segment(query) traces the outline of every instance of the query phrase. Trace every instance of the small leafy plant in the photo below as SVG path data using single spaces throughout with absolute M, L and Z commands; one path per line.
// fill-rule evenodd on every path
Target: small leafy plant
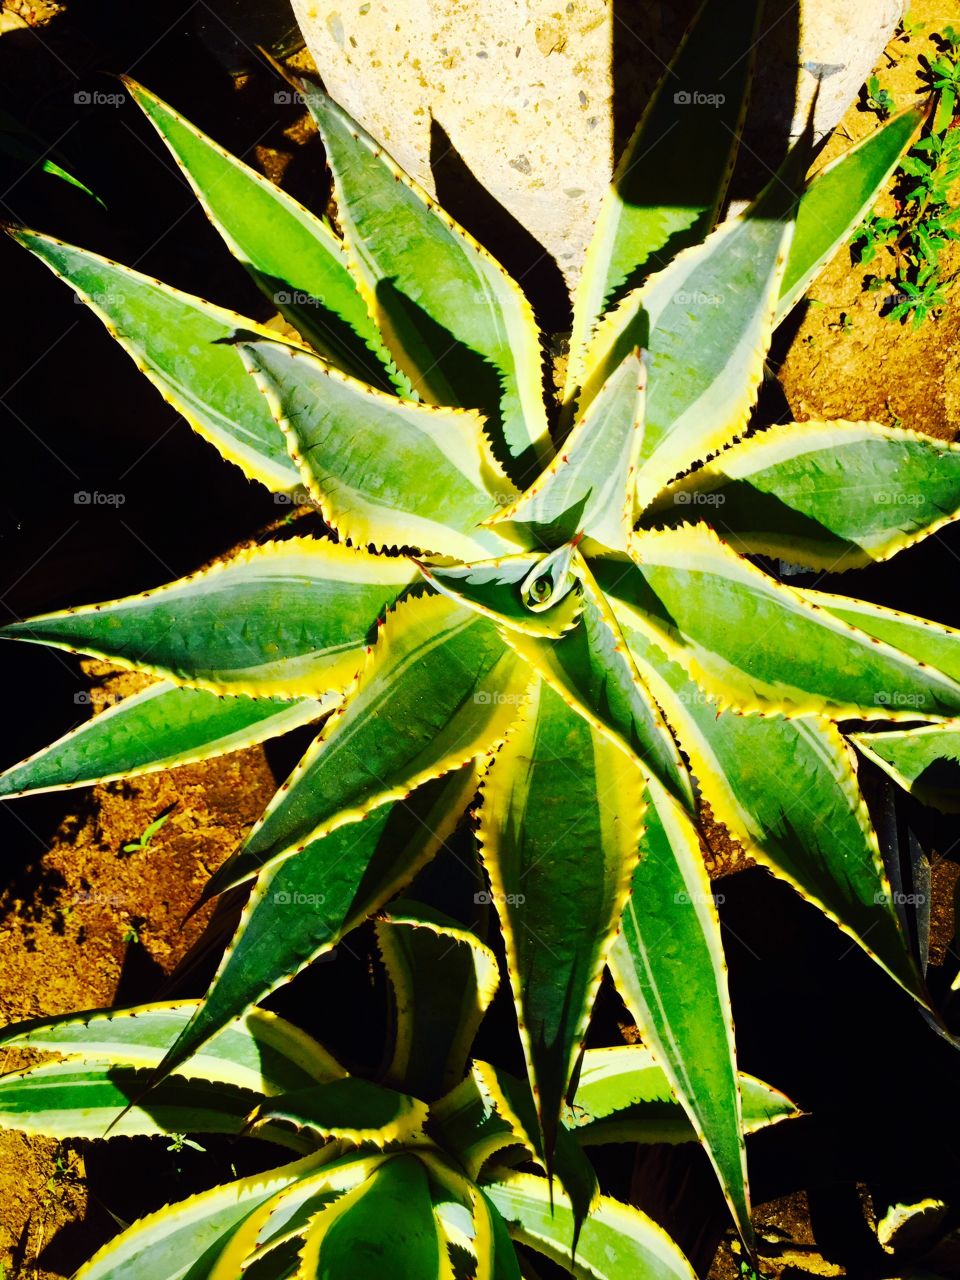
M 894 292 L 887 296 L 884 317 L 901 323 L 910 320 L 916 329 L 928 318 L 938 316 L 957 275 L 945 275 L 941 261 L 943 251 L 960 238 L 957 222 L 960 213 L 952 192 L 960 178 L 960 131 L 953 127 L 960 76 L 960 40 L 950 27 L 938 38 L 941 54 L 931 63 L 926 63 L 923 78 L 933 98 L 933 112 L 928 132 L 916 141 L 897 168 L 895 184 L 896 214 L 892 217 L 873 213 L 857 231 L 851 242 L 852 259 L 859 264 L 873 263 L 883 251 L 893 259 L 893 272 L 868 278 L 868 287 L 875 291 L 891 285 Z
M 753 1096 L 738 1069 L 719 918 L 700 850 L 704 802 L 754 857 L 828 915 L 921 1005 L 928 996 L 895 906 L 848 742 L 864 743 L 910 786 L 921 730 L 843 735 L 841 724 L 920 722 L 954 742 L 960 713 L 960 646 L 949 629 L 849 597 L 792 588 L 770 571 L 771 557 L 818 570 L 852 569 L 890 558 L 960 513 L 960 447 L 873 423 L 793 423 L 746 435 L 772 332 L 873 202 L 923 121 L 919 109 L 900 114 L 808 182 L 806 135 L 745 213 L 719 223 L 749 79 L 759 7 L 708 1 L 636 130 L 607 193 L 579 286 L 562 414 L 551 421 L 543 393 L 542 340 L 520 286 L 337 105 L 310 83 L 303 86 L 333 174 L 340 234 L 226 152 L 138 84 L 127 87 L 173 153 L 225 243 L 303 339 L 299 342 L 80 248 L 20 227 L 10 233 L 86 300 L 167 399 L 231 462 L 286 501 L 313 503 L 330 535 L 273 540 L 155 591 L 11 624 L 6 636 L 104 657 L 159 679 L 1 776 L 4 796 L 89 784 L 211 757 L 317 722 L 320 732 L 241 846 L 209 882 L 203 901 L 242 885 L 251 893 L 205 999 L 154 1014 L 86 1016 L 9 1031 L 8 1041 L 68 1054 L 7 1082 L 6 1124 L 65 1131 L 248 1132 L 294 1146 L 302 1159 L 269 1175 L 232 1184 L 133 1226 L 80 1274 L 90 1276 L 191 1277 L 367 1274 L 446 1275 L 465 1251 L 481 1275 L 517 1276 L 505 1232 L 580 1275 L 688 1275 L 685 1261 L 642 1215 L 601 1198 L 577 1143 L 599 1118 L 597 1094 L 642 1064 L 676 1120 L 703 1143 L 745 1242 L 752 1241 L 745 1149 Z M 394 991 L 397 1032 L 389 1067 L 376 1080 L 350 1077 L 317 1046 L 256 1006 L 372 915 Z M 424 905 L 394 901 L 457 829 L 475 844 L 484 885 L 462 911 L 480 927 L 492 907 L 502 935 L 526 1078 L 467 1060 L 496 966 L 482 939 Z M 644 1049 L 583 1050 L 594 1000 L 605 966 L 637 1023 Z M 76 1075 L 64 1094 L 33 1087 L 56 1072 Z M 455 941 L 456 963 L 428 951 L 442 935 Z M 542 1171 L 519 1174 L 505 1146 Z M 631 1076 L 627 1108 L 646 1098 Z
M 154 836 L 159 832 L 172 815 L 174 805 L 172 805 L 155 819 L 148 824 L 139 837 L 132 841 L 123 845 L 122 850 L 123 854 L 145 851 L 149 848 Z
M 881 86 L 878 76 L 874 74 L 869 77 L 863 90 L 863 104 L 865 109 L 874 113 L 882 121 L 887 120 L 896 108 L 895 100 L 889 90 Z

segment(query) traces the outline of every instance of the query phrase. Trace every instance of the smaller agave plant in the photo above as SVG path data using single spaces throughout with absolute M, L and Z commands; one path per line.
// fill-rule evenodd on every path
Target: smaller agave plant
M 322 720 L 317 737 L 237 852 L 211 879 L 204 900 L 241 885 L 251 890 L 237 930 L 204 999 L 171 1022 L 151 1074 L 156 1094 L 272 992 L 397 896 L 470 813 L 502 936 L 526 1072 L 514 1109 L 547 1182 L 523 1173 L 508 1194 L 471 1158 L 453 1178 L 443 1102 L 429 1109 L 438 1152 L 412 1140 L 431 1095 L 405 1081 L 411 1098 L 385 1107 L 382 1156 L 317 1155 L 331 1195 L 344 1168 L 343 1198 L 311 1236 L 298 1276 L 356 1274 L 315 1265 L 319 1251 L 380 1229 L 379 1199 L 419 1198 L 425 1242 L 437 1193 L 475 1208 L 473 1240 L 495 1236 L 491 1204 L 520 1238 L 549 1238 L 569 1266 L 576 1219 L 593 1204 L 566 1170 L 565 1109 L 572 1098 L 591 1115 L 585 1036 L 605 966 L 712 1164 L 743 1239 L 752 1239 L 744 1139 L 750 1120 L 738 1065 L 719 919 L 700 851 L 704 804 L 757 859 L 828 915 L 921 1005 L 928 997 L 893 899 L 844 728 L 879 721 L 894 730 L 851 736 L 906 782 L 919 781 L 923 756 L 957 743 L 960 691 L 959 635 L 931 621 L 780 581 L 778 561 L 820 571 L 864 567 L 932 534 L 960 512 L 960 447 L 875 423 L 790 423 L 748 433 L 769 338 L 832 252 L 846 242 L 925 119 L 920 108 L 896 117 L 808 181 L 809 138 L 803 137 L 746 212 L 719 222 L 746 104 L 761 5 L 707 0 L 637 128 L 605 199 L 578 290 L 562 410 L 550 420 L 539 331 L 521 288 L 320 89 L 303 85 L 333 173 L 338 229 L 307 211 L 134 82 L 127 87 L 174 155 L 224 241 L 300 337 L 297 341 L 84 250 L 20 227 L 10 234 L 75 289 L 194 428 L 251 479 L 320 511 L 330 536 L 277 539 L 161 589 L 8 625 L 6 636 L 101 656 L 160 680 L 2 775 L 2 795 L 82 785 L 198 760 Z M 344 1107 L 322 1124 L 289 1107 L 300 1129 L 342 1143 L 379 1128 L 359 1110 L 359 1084 L 318 1083 Z M 629 1210 L 583 1222 L 580 1257 Z M 413 1020 L 403 1055 L 430 1056 L 428 1031 Z M 551 1220 L 549 1180 L 565 1185 L 571 1224 L 562 1196 Z M 267 1099 L 257 1123 L 280 1125 L 279 1103 Z M 158 1253 L 150 1277 L 180 1276 Z M 320 911 L 289 910 L 305 894 L 323 902 Z
M 467 1060 L 470 1042 L 498 984 L 497 958 L 475 935 L 420 903 L 397 900 L 375 925 L 379 949 L 393 995 L 396 1029 L 383 1082 L 349 1074 L 320 1044 L 283 1018 L 256 1008 L 229 1024 L 155 1087 L 144 1093 L 153 1072 L 197 1012 L 197 1002 L 154 1004 L 117 1012 L 93 1012 L 25 1024 L 0 1035 L 6 1048 L 39 1050 L 57 1057 L 0 1078 L 0 1125 L 63 1139 L 162 1134 L 247 1134 L 284 1149 L 293 1160 L 163 1208 L 120 1234 L 78 1271 L 74 1280 L 113 1280 L 133 1276 L 200 1277 L 210 1280 L 292 1280 L 317 1276 L 372 1280 L 392 1276 L 518 1280 L 522 1274 L 514 1240 L 579 1275 L 617 1280 L 693 1280 L 689 1264 L 664 1231 L 642 1212 L 602 1194 L 584 1147 L 617 1142 L 694 1143 L 697 1135 L 650 1053 L 638 1044 L 586 1051 L 575 1096 L 557 1131 L 551 1187 L 532 1095 L 526 1082 L 486 1062 Z M 748 1076 L 741 1077 L 747 1133 L 797 1114 L 785 1096 Z

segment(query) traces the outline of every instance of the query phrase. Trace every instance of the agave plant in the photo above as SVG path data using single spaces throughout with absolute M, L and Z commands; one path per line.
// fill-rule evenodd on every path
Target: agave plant
M 169 402 L 251 480 L 318 508 L 331 534 L 272 541 L 153 592 L 13 623 L 4 635 L 107 658 L 162 679 L 2 775 L 2 795 L 102 782 L 205 758 L 323 719 L 319 734 L 236 853 L 212 877 L 203 899 L 252 885 L 235 935 L 209 988 L 153 1071 L 161 1081 L 404 888 L 471 810 L 505 948 L 536 1121 L 530 1139 L 552 1176 L 596 991 L 607 966 L 651 1054 L 708 1153 L 741 1233 L 750 1240 L 742 1097 L 718 916 L 700 849 L 704 804 L 754 857 L 834 920 L 920 1003 L 927 997 L 893 900 L 841 722 L 926 722 L 934 729 L 869 737 L 872 751 L 908 755 L 960 715 L 960 646 L 947 628 L 854 599 L 799 589 L 778 579 L 777 560 L 818 570 L 851 569 L 884 559 L 934 532 L 960 510 L 960 447 L 875 423 L 790 423 L 748 433 L 770 335 L 835 249 L 845 243 L 924 120 L 918 108 L 895 118 L 808 181 L 809 138 L 803 137 L 746 212 L 719 222 L 746 100 L 759 7 L 708 0 L 636 129 L 606 196 L 577 294 L 563 405 L 552 421 L 545 398 L 541 339 L 522 289 L 342 109 L 310 83 L 302 86 L 332 169 L 338 230 L 244 166 L 137 83 L 127 87 L 172 152 L 219 233 L 302 342 L 34 230 L 10 231 L 91 306 Z
M 584 1148 L 612 1142 L 693 1142 L 696 1135 L 650 1052 L 638 1045 L 586 1051 L 575 1099 L 558 1127 L 554 1167 L 563 1190 L 549 1184 L 532 1095 L 526 1083 L 483 1061 L 468 1062 L 469 1042 L 499 982 L 496 956 L 475 935 L 419 902 L 397 901 L 376 923 L 378 943 L 398 1014 L 385 1083 L 350 1074 L 315 1040 L 279 1016 L 255 1008 L 229 1024 L 144 1097 L 143 1084 L 197 1012 L 197 1002 L 148 1005 L 118 1013 L 99 1011 L 25 1024 L 0 1035 L 3 1046 L 55 1054 L 55 1058 L 0 1078 L 0 1125 L 60 1138 L 200 1133 L 247 1134 L 286 1149 L 293 1162 L 215 1188 L 144 1218 L 113 1240 L 77 1273 L 76 1280 L 117 1280 L 121 1275 L 269 1280 L 310 1276 L 436 1276 L 521 1277 L 512 1238 L 578 1273 L 613 1280 L 644 1276 L 693 1280 L 691 1268 L 670 1238 L 642 1212 L 601 1194 Z M 791 1102 L 765 1084 L 743 1076 L 744 1121 L 748 1133 L 796 1114 Z

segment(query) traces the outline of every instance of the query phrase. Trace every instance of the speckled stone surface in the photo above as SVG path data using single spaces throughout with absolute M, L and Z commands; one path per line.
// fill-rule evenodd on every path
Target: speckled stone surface
M 689 0 L 575 0 L 391 0 L 292 0 L 306 40 L 329 91 L 422 183 L 431 188 L 431 131 L 435 154 L 452 143 L 472 173 L 532 234 L 557 261 L 568 283 L 574 282 L 612 164 L 614 145 L 613 91 L 615 77 L 619 99 L 644 98 L 695 5 Z M 754 119 L 793 119 L 795 127 L 806 115 L 818 77 L 823 81 L 816 122 L 819 132 L 832 128 L 873 67 L 901 15 L 901 0 L 803 0 L 769 0 L 763 24 Z

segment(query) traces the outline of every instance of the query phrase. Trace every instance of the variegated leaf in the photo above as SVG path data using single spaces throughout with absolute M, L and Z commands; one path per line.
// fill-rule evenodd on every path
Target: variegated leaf
M 638 1210 L 605 1196 L 583 1226 L 573 1258 L 574 1222 L 568 1199 L 541 1177 L 519 1173 L 485 1187 L 485 1192 L 506 1221 L 511 1237 L 541 1253 L 583 1280 L 694 1280 L 694 1272 L 681 1252 L 662 1228 Z
M 383 390 L 409 392 L 409 383 L 392 365 L 368 306 L 349 270 L 343 246 L 327 224 L 271 182 L 219 146 L 166 103 L 129 77 L 123 77 L 126 87 L 171 152 L 209 218 L 229 248 L 274 305 L 313 347 L 339 368 Z
M 649 1049 L 640 1044 L 586 1050 L 579 1077 L 576 1096 L 569 1110 L 568 1122 L 582 1145 L 612 1143 L 683 1143 L 697 1141 L 697 1136 L 666 1075 Z M 739 1078 L 742 1099 L 744 1132 L 749 1134 L 800 1114 L 796 1106 L 779 1091 L 741 1071 Z
M 317 1139 L 337 1139 L 357 1145 L 372 1144 L 381 1147 L 412 1140 L 421 1134 L 427 1115 L 427 1105 L 416 1098 L 362 1078 L 344 1076 L 339 1079 L 316 1083 L 297 1090 L 269 1097 L 257 1106 L 250 1117 L 250 1131 L 255 1134 L 265 1124 L 273 1134 L 278 1126 L 291 1126 L 298 1132 Z
M 788 423 L 760 433 L 730 448 L 700 470 L 670 485 L 645 514 L 644 525 L 674 525 L 690 519 L 707 519 L 736 551 L 778 557 L 807 567 L 834 572 L 884 560 L 933 533 L 960 515 L 960 447 L 916 433 L 868 422 Z
M 847 243 L 851 235 L 876 202 L 924 120 L 926 108 L 918 106 L 902 112 L 825 167 L 812 178 L 799 203 L 796 225 L 780 289 L 776 320 L 778 325 L 802 297 L 813 280 L 837 250 Z
M 721 708 L 694 683 L 679 662 L 671 660 L 644 631 L 632 625 L 628 611 L 619 614 L 631 650 L 679 740 L 711 811 L 754 858 L 796 889 L 834 921 L 916 998 L 925 1000 L 922 984 L 898 919 L 876 837 L 854 774 L 851 754 L 834 726 L 820 717 L 745 716 Z
M 641 679 L 622 636 L 616 619 L 583 558 L 576 556 L 576 571 L 582 585 L 580 625 L 557 641 L 546 641 L 532 635 L 507 635 L 508 643 L 563 697 L 602 732 L 608 733 L 634 756 L 645 774 L 657 778 L 687 809 L 694 810 L 693 786 L 672 736 L 652 696 Z
M 202 1266 L 212 1267 L 217 1256 L 237 1225 L 280 1190 L 295 1183 L 326 1162 L 329 1157 L 323 1152 L 318 1152 L 283 1167 L 235 1180 L 160 1210 L 136 1222 L 104 1247 L 76 1273 L 75 1280 L 163 1280 L 185 1280 L 203 1276 Z
M 721 225 L 700 245 L 684 250 L 661 272 L 625 298 L 600 324 L 588 349 L 579 404 L 581 411 L 592 401 L 615 368 L 638 346 L 646 351 L 648 377 L 643 440 L 638 466 L 636 504 L 641 511 L 671 478 L 738 437 L 746 427 L 762 376 L 763 360 L 773 329 L 776 304 L 795 221 L 797 197 L 806 162 L 807 138 L 801 140 L 762 194 L 744 214 Z
M 578 579 L 572 568 L 574 549 L 572 544 L 565 544 L 549 555 L 527 553 L 460 565 L 444 566 L 417 562 L 423 577 L 436 590 L 492 619 L 509 630 L 557 639 L 576 624 L 581 605 Z
M 259 1095 L 229 1084 L 172 1075 L 147 1091 L 152 1078 L 147 1070 L 100 1061 L 67 1059 L 43 1064 L 0 1076 L 0 1128 L 57 1139 L 75 1138 L 98 1139 L 116 1136 L 148 1136 L 178 1133 L 214 1133 L 239 1135 L 246 1129 L 248 1116 L 259 1100 Z M 259 1136 L 299 1152 L 310 1151 L 316 1143 L 280 1126 L 266 1126 Z
M 960 813 L 960 720 L 911 730 L 854 734 L 851 738 L 860 751 L 881 768 L 899 785 L 923 803 L 947 813 Z
M 394 1051 L 385 1078 L 387 1082 L 420 1098 L 432 1099 L 452 1088 L 463 1076 L 474 1036 L 500 982 L 496 956 L 475 934 L 448 917 L 417 902 L 399 900 L 391 903 L 376 924 L 377 942 L 393 990 Z
M 514 503 L 502 508 L 485 522 L 490 527 L 524 545 L 538 544 L 551 548 L 585 534 L 609 548 L 624 549 L 633 524 L 634 482 L 644 436 L 644 405 L 646 377 L 641 351 L 630 353 L 611 372 L 552 462 Z
M 398 399 L 342 374 L 306 350 L 276 341 L 240 342 L 237 349 L 271 407 L 305 483 L 330 525 L 357 546 L 395 547 L 416 546 L 423 551 L 469 559 L 495 554 L 505 546 L 502 538 L 480 525 L 496 506 L 495 494 L 510 487 L 489 452 L 479 416 L 469 411 L 437 408 Z
M 182 1071 L 192 1081 L 204 1081 L 267 1096 L 343 1077 L 344 1069 L 317 1042 L 289 1022 L 265 1010 L 250 1009 L 209 1040 L 198 1053 L 183 1064 Z M 39 1049 L 83 1061 L 141 1068 L 156 1067 L 198 1010 L 198 1000 L 152 1004 L 116 1011 L 98 1010 L 15 1024 L 0 1031 L 0 1046 Z
M 330 952 L 343 936 L 402 889 L 450 836 L 476 789 L 475 770 L 470 766 L 429 782 L 407 798 L 376 809 L 363 821 L 341 827 L 259 877 L 242 914 L 234 937 L 194 1018 L 160 1066 L 163 1071 L 173 1070 L 227 1024 L 320 956 Z
M 799 593 L 809 602 L 845 623 L 883 643 L 894 647 L 912 658 L 955 681 L 960 683 L 960 631 L 926 619 L 857 599 L 818 591 L 803 590 Z M 922 704 L 915 700 L 908 700 L 904 705 L 916 711 Z M 905 718 L 926 718 L 916 714 Z
M 763 6 L 762 0 L 730 5 L 721 0 L 704 0 L 694 21 L 653 94 L 617 166 L 601 206 L 576 293 L 567 394 L 571 395 L 581 383 L 586 344 L 603 313 L 647 276 L 664 268 L 679 251 L 702 240 L 715 224 L 735 160 L 755 57 L 756 33 Z
M 192 428 L 248 477 L 277 492 L 289 492 L 300 487 L 300 476 L 289 457 L 284 439 L 261 395 L 249 379 L 238 353 L 225 341 L 238 329 L 273 336 L 249 319 L 182 292 L 100 256 L 33 231 L 13 229 L 9 233 L 71 287 L 92 310 L 166 400 L 185 418 Z
M 309 748 L 237 852 L 214 875 L 205 892 L 205 899 L 245 880 L 344 825 L 362 819 L 376 807 L 403 798 L 416 787 L 493 749 L 505 736 L 530 677 L 490 621 L 444 597 L 431 595 L 410 598 L 390 613 L 358 683 Z
M 748 1243 L 753 1237 L 733 1020 L 717 910 L 703 862 L 698 833 L 688 813 L 654 780 L 649 780 L 646 793 L 646 824 L 628 898 L 608 961 L 619 992 L 683 1106 L 714 1167 L 740 1233 Z
M 415 1280 L 443 1280 L 452 1274 L 444 1267 L 446 1253 L 434 1215 L 427 1174 L 423 1164 L 414 1155 L 402 1154 L 381 1163 L 366 1181 L 316 1216 L 307 1231 L 297 1280 L 319 1280 L 323 1277 L 349 1276 L 353 1280 L 380 1280 L 389 1273 Z
M 0 798 L 91 785 L 185 765 L 249 747 L 321 718 L 339 704 L 339 695 L 291 700 L 216 695 L 208 690 L 182 687 L 163 681 L 119 702 L 0 775 Z
M 537 1133 L 531 1134 L 504 1094 L 499 1074 L 490 1064 L 474 1060 L 467 1076 L 446 1095 L 431 1106 L 427 1129 L 444 1149 L 454 1154 L 472 1180 L 483 1180 L 483 1168 L 491 1163 L 508 1164 L 538 1158 Z M 532 1129 L 537 1129 L 535 1113 Z
M 155 590 L 103 604 L 66 610 L 6 626 L 0 635 L 90 654 L 213 692 L 270 697 L 318 696 L 349 684 L 364 665 L 366 650 L 376 633 L 376 622 L 416 575 L 410 563 L 350 549 L 327 540 L 295 539 L 250 549 L 228 561 Z
M 743 711 L 872 719 L 945 718 L 960 712 L 960 682 L 924 666 L 905 653 L 858 630 L 768 576 L 730 549 L 706 526 L 687 526 L 677 529 L 640 533 L 631 542 L 632 563 L 612 558 L 593 560 L 591 567 L 623 623 L 624 609 L 629 613 L 631 627 L 642 629 L 720 702 Z
M 540 683 L 485 779 L 480 827 L 482 852 L 506 941 L 509 969 L 529 1075 L 536 1098 L 547 1160 L 552 1158 L 561 1106 L 580 1050 L 608 948 L 626 894 L 642 827 L 642 776 L 634 760 L 563 701 L 547 684 Z
M 520 288 L 493 258 L 424 192 L 341 107 L 308 82 L 302 88 L 321 133 L 334 180 L 338 211 L 349 259 L 362 288 L 374 297 L 374 315 L 389 346 L 420 397 L 434 403 L 481 410 L 490 420 L 491 437 L 497 457 L 520 479 L 538 472 L 552 454 L 543 399 L 541 348 L 533 313 Z
M 292 1246 L 294 1274 L 302 1245 L 302 1235 L 316 1214 L 365 1182 L 387 1157 L 379 1151 L 359 1153 L 348 1144 L 333 1141 L 321 1149 L 326 1159 L 295 1181 L 280 1188 L 244 1219 L 229 1238 L 205 1280 L 236 1280 L 239 1275 L 263 1276 L 272 1274 L 265 1264 L 270 1254 L 277 1251 L 272 1261 L 283 1266 L 291 1251 L 283 1246 Z

